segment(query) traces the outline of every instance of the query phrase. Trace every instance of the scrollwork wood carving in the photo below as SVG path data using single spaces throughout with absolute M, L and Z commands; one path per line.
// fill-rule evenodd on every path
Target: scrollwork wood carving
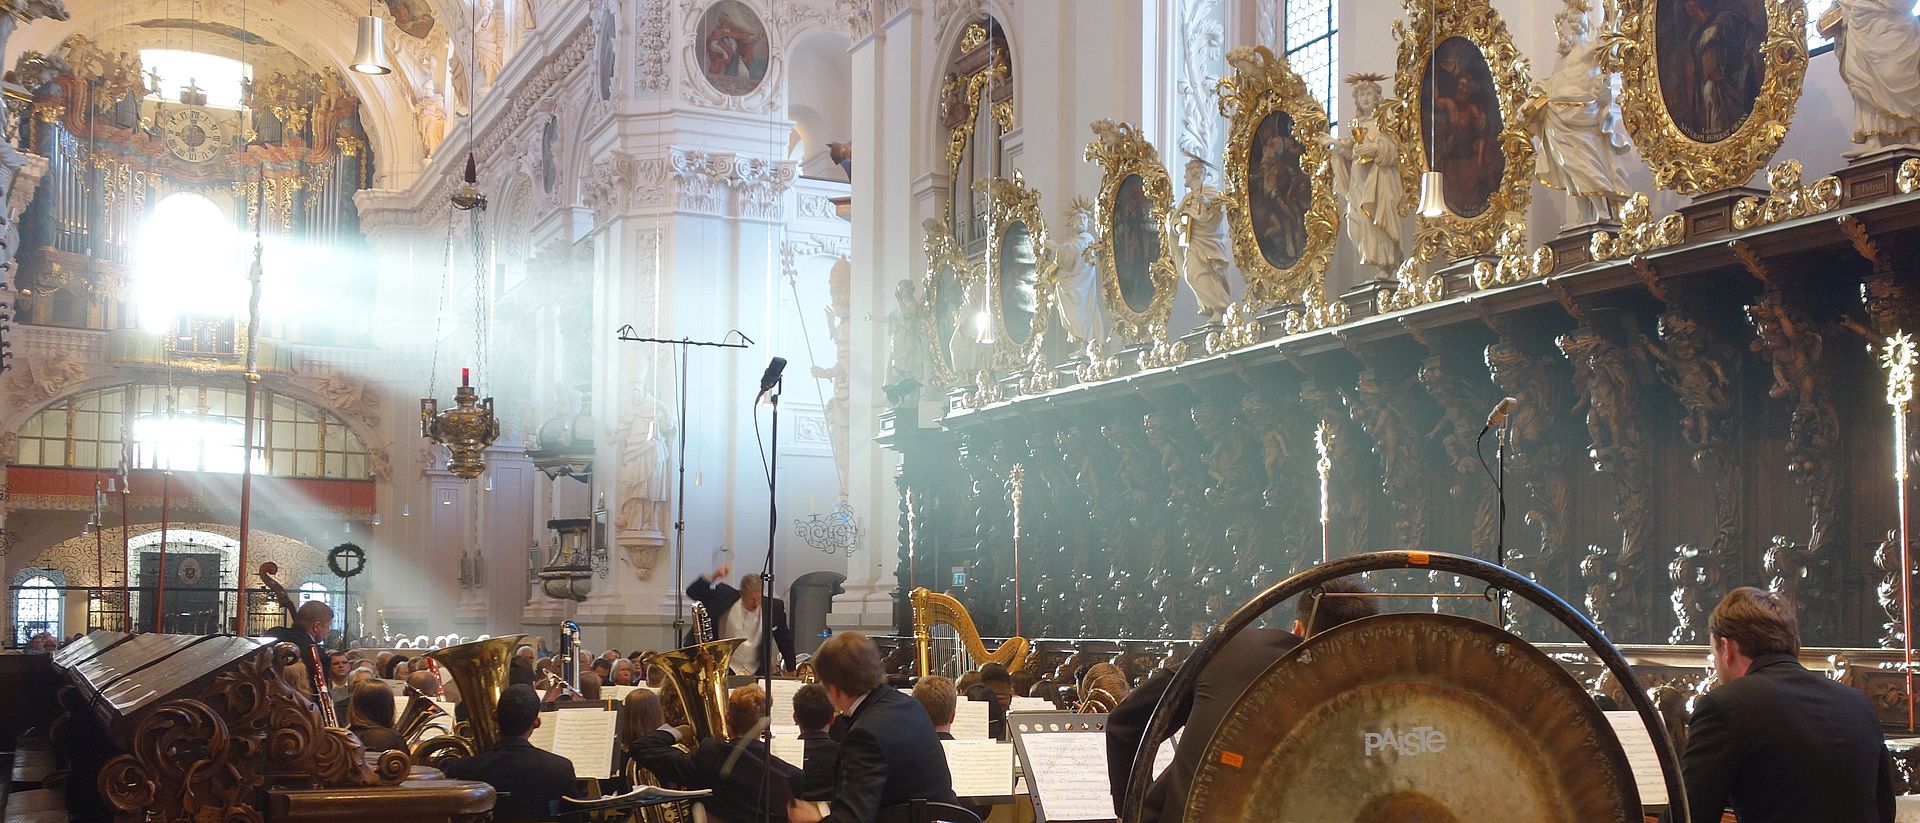
M 1746 309 L 1757 336 L 1749 346 L 1769 363 L 1773 380 L 1768 396 L 1788 403 L 1791 413 L 1787 445 L 1788 473 L 1805 487 L 1811 527 L 1802 562 L 1817 572 L 1833 561 L 1841 544 L 1839 510 L 1844 479 L 1836 464 L 1841 446 L 1839 419 L 1828 383 L 1830 364 L 1823 362 L 1825 338 L 1808 313 L 1788 302 L 1780 292 L 1770 289 Z M 1823 623 L 1824 609 L 1812 612 L 1816 623 Z M 1810 576 L 1816 591 L 1822 578 L 1817 574 Z
M 1352 420 L 1364 430 L 1373 442 L 1373 451 L 1381 463 L 1381 487 L 1394 512 L 1394 538 L 1398 546 L 1417 547 L 1426 544 L 1427 505 L 1424 481 L 1426 470 L 1418 429 L 1407 406 L 1417 379 L 1409 376 L 1397 382 L 1382 378 L 1374 368 L 1367 368 L 1358 373 L 1354 389 L 1342 391 Z
M 1485 359 L 1492 382 L 1507 395 L 1518 399 L 1510 420 L 1512 449 L 1507 457 L 1509 482 L 1518 479 L 1526 493 L 1523 522 L 1539 531 L 1534 550 L 1521 549 L 1509 540 L 1507 552 L 1508 565 L 1533 576 L 1550 587 L 1567 587 L 1578 578 L 1576 554 L 1568 548 L 1567 530 L 1568 490 L 1564 475 L 1565 447 L 1551 436 L 1561 409 L 1570 408 L 1563 379 L 1553 371 L 1551 358 L 1527 354 L 1511 341 L 1502 340 L 1486 347 Z
M 1645 380 L 1646 363 L 1635 358 L 1637 350 L 1618 345 L 1587 325 L 1557 337 L 1556 344 L 1574 369 L 1574 384 L 1590 438 L 1589 453 L 1594 470 L 1611 478 L 1614 488 L 1613 520 L 1621 527 L 1621 541 L 1617 551 L 1594 545 L 1582 563 L 1582 577 L 1591 587 L 1604 578 L 1604 604 L 1617 607 L 1612 614 L 1592 613 L 1597 623 L 1609 626 L 1615 637 L 1642 637 L 1649 604 L 1641 597 L 1650 517 L 1650 491 L 1644 459 L 1644 438 L 1635 416 L 1638 388 Z M 1590 594 L 1588 604 L 1591 610 L 1596 604 Z

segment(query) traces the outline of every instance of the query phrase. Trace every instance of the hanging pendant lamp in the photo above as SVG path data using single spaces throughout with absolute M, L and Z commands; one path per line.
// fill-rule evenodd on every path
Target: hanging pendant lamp
M 1438 78 L 1433 66 L 1434 54 L 1438 47 L 1437 26 L 1438 9 L 1435 1 L 1428 10 L 1430 30 L 1428 64 L 1426 72 L 1431 81 L 1428 90 L 1429 98 L 1425 107 L 1430 115 L 1426 139 L 1422 141 L 1427 170 L 1422 173 L 1418 201 L 1418 212 L 1420 216 L 1431 219 L 1445 216 L 1448 212 L 1444 197 L 1444 179 L 1442 173 L 1435 168 L 1435 154 L 1432 144 L 1437 138 L 1437 106 L 1431 99 L 1437 95 Z
M 1438 218 L 1447 214 L 1447 207 L 1444 200 L 1442 171 L 1429 170 L 1422 173 L 1418 201 L 1418 212 L 1423 218 Z
M 370 2 L 367 15 L 359 18 L 356 51 L 349 67 L 354 72 L 371 75 L 386 75 L 392 72 L 385 59 L 386 50 L 384 32 L 384 20 L 374 14 L 374 10 Z

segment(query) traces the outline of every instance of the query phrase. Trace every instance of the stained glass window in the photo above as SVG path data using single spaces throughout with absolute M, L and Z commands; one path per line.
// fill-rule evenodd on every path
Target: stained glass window
M 1283 46 L 1289 66 L 1302 78 L 1309 93 L 1321 102 L 1332 122 L 1337 116 L 1335 102 L 1338 83 L 1338 0 L 1286 0 Z
M 45 574 L 36 574 L 23 581 L 14 591 L 14 614 L 13 619 L 16 645 L 25 645 L 31 637 L 42 632 L 50 633 L 57 640 L 62 638 L 62 593 L 57 582 Z

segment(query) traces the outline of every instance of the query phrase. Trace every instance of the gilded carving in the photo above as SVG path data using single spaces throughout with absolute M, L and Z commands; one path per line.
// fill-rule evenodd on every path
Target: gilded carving
M 1164 324 L 1152 324 L 1147 331 L 1146 344 L 1138 354 L 1137 363 L 1140 369 L 1144 370 L 1160 368 L 1177 364 L 1187 359 L 1189 348 L 1187 343 L 1170 339 L 1168 332 Z
M 1250 302 L 1267 305 L 1298 302 L 1324 281 L 1338 231 L 1338 218 L 1332 190 L 1327 115 L 1286 61 L 1263 46 L 1241 46 L 1226 53 L 1234 74 L 1217 82 L 1219 114 L 1230 119 L 1224 162 L 1228 216 L 1236 262 L 1246 279 Z M 1262 237 L 1272 231 L 1286 238 L 1293 226 L 1260 226 L 1257 219 L 1271 210 L 1282 222 L 1301 221 L 1297 243 L 1292 263 L 1272 260 L 1263 249 Z M 1277 165 L 1297 152 L 1297 167 L 1309 183 L 1307 190 L 1288 192 L 1284 185 L 1292 170 Z M 1272 128 L 1263 133 L 1261 125 L 1275 115 L 1284 116 L 1285 135 Z M 1256 159 L 1260 162 L 1262 179 L 1252 177 Z
M 1720 135 L 1687 133 L 1693 129 L 1677 120 L 1673 104 L 1662 91 L 1657 11 L 1660 0 L 1620 0 L 1602 57 L 1605 67 L 1621 75 L 1621 104 L 1623 123 L 1637 150 L 1653 170 L 1655 185 L 1691 196 L 1742 185 L 1769 160 L 1784 139 L 1797 104 L 1807 64 L 1806 35 L 1806 4 L 1797 0 L 1763 0 L 1766 20 L 1763 40 L 1757 44 L 1759 83 L 1749 111 L 1735 126 L 1715 126 Z M 1684 54 L 1680 59 L 1701 59 L 1698 55 Z M 1740 71 L 1735 65 L 1726 69 L 1731 74 Z
M 1494 385 L 1507 395 L 1519 399 L 1510 419 L 1512 447 L 1507 457 L 1509 478 L 1520 480 L 1525 492 L 1522 522 L 1538 530 L 1537 548 L 1529 550 L 1508 542 L 1507 559 L 1510 565 L 1547 582 L 1549 586 L 1570 584 L 1574 569 L 1552 567 L 1570 561 L 1576 554 L 1568 549 L 1567 516 L 1570 504 L 1564 469 L 1564 448 L 1551 436 L 1561 410 L 1574 407 L 1566 399 L 1562 381 L 1551 373 L 1550 360 L 1523 352 L 1511 342 L 1504 340 L 1487 346 L 1484 358 Z
M 988 252 L 982 271 L 992 329 L 993 361 L 996 368 L 1013 369 L 1032 363 L 1039 357 L 1054 314 L 1056 262 L 1052 254 L 1038 191 L 1029 187 L 1017 171 L 1013 178 L 989 178 L 976 184 L 991 202 Z
M 1807 184 L 1802 183 L 1802 166 L 1798 160 L 1788 159 L 1777 164 L 1767 173 L 1771 192 L 1765 196 L 1745 196 L 1736 202 L 1733 220 L 1735 229 L 1746 230 L 1787 220 L 1828 212 L 1840 205 L 1841 185 L 1837 177 L 1829 175 Z
M 1510 214 L 1504 222 L 1499 239 L 1494 248 L 1497 259 L 1476 261 L 1473 270 L 1473 281 L 1476 288 L 1485 289 L 1544 277 L 1552 271 L 1555 262 L 1553 249 L 1544 245 L 1529 252 L 1526 248 L 1526 224 L 1522 215 Z
M 1350 307 L 1341 300 L 1327 301 L 1321 289 L 1316 288 L 1303 295 L 1301 308 L 1287 310 L 1283 316 L 1283 328 L 1288 335 L 1303 333 L 1346 323 L 1350 317 Z
M 1644 192 L 1636 192 L 1630 196 L 1620 209 L 1621 226 L 1619 232 L 1597 231 L 1589 239 L 1589 252 L 1595 263 L 1630 257 L 1650 251 L 1678 244 L 1684 238 L 1684 218 L 1677 213 L 1656 219 L 1653 214 L 1649 199 Z
M 1476 48 L 1491 76 L 1491 95 L 1497 102 L 1498 132 L 1482 134 L 1474 155 L 1456 165 L 1486 174 L 1496 159 L 1504 164 L 1495 180 L 1485 181 L 1490 191 L 1483 209 L 1473 214 L 1460 214 L 1458 203 L 1449 203 L 1446 213 L 1436 218 L 1417 217 L 1419 231 L 1437 227 L 1445 253 L 1455 258 L 1487 253 L 1493 249 L 1506 214 L 1527 212 L 1536 156 L 1524 111 L 1531 82 L 1530 63 L 1515 45 L 1505 22 L 1487 0 L 1406 0 L 1406 19 L 1395 19 L 1392 30 L 1399 46 L 1394 88 L 1398 98 L 1382 113 L 1383 127 L 1394 132 L 1401 150 L 1400 169 L 1411 208 L 1421 174 L 1436 167 L 1429 159 L 1439 152 L 1427 135 L 1465 135 L 1463 126 L 1438 123 L 1441 116 L 1477 121 L 1474 128 L 1484 131 L 1494 114 L 1479 110 L 1479 99 L 1468 99 L 1469 72 L 1448 70 L 1436 53 L 1456 37 Z M 1460 89 L 1438 89 L 1440 75 L 1459 78 Z
M 1910 194 L 1920 189 L 1920 158 L 1909 158 L 1902 162 L 1896 174 L 1896 187 L 1902 194 Z
M 1252 345 L 1261 341 L 1263 326 L 1256 313 L 1246 301 L 1229 304 L 1218 328 L 1208 333 L 1204 340 L 1204 350 L 1208 355 L 1218 354 Z
M 1119 338 L 1129 344 L 1151 340 L 1153 327 L 1166 325 L 1179 285 L 1167 228 L 1174 205 L 1171 180 L 1153 145 L 1129 124 L 1100 119 L 1091 125 L 1097 138 L 1087 145 L 1085 158 L 1102 166 L 1103 174 L 1097 203 L 1098 235 L 1095 246 L 1101 262 L 1104 297 Z

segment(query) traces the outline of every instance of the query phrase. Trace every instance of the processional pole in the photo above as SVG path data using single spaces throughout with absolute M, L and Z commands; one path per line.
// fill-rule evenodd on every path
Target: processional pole
M 255 243 L 249 275 L 250 291 L 247 326 L 244 378 L 246 382 L 243 437 L 243 464 L 239 518 L 239 531 L 237 557 L 235 635 L 247 635 L 245 624 L 247 611 L 246 580 L 247 559 L 250 540 L 250 519 L 253 466 L 254 422 L 260 376 L 257 371 L 259 312 L 263 271 L 263 255 L 262 234 L 266 215 L 263 209 L 264 164 L 256 185 L 255 218 Z
M 745 349 L 755 342 L 737 330 L 731 330 L 719 341 L 695 341 L 689 338 L 672 339 L 637 336 L 630 323 L 617 330 L 617 339 L 626 342 L 638 342 L 673 345 L 678 347 L 680 358 L 676 390 L 678 395 L 677 468 L 676 515 L 674 524 L 675 592 L 676 611 L 673 626 L 673 642 L 680 643 L 685 633 L 684 531 L 685 525 L 686 489 L 687 395 L 686 384 L 689 346 Z M 741 342 L 730 342 L 737 335 Z
M 1910 334 L 1902 332 L 1887 339 L 1881 359 L 1888 372 L 1887 401 L 1893 412 L 1894 454 L 1894 474 L 1897 486 L 1898 538 L 1899 543 L 1898 564 L 1901 633 L 1909 731 L 1916 730 L 1914 654 L 1912 631 L 1912 561 L 1911 557 L 1908 434 L 1908 418 L 1914 394 L 1915 344 Z

